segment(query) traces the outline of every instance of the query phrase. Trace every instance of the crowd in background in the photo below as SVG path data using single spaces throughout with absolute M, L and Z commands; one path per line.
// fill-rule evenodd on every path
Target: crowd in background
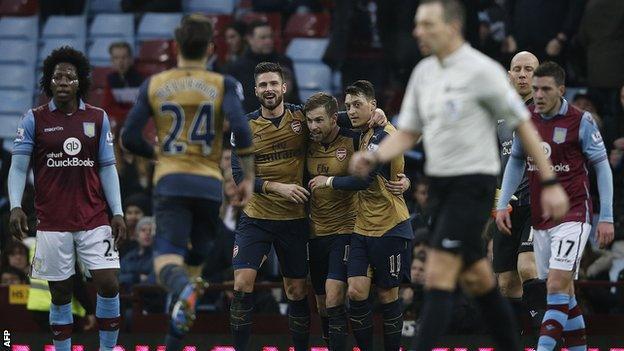
M 532 51 L 541 61 L 553 60 L 565 67 L 567 75 L 568 97 L 573 105 L 590 112 L 599 123 L 609 155 L 615 182 L 614 205 L 616 240 L 605 250 L 588 244 L 579 279 L 624 281 L 624 200 L 622 176 L 624 165 L 624 64 L 624 1 L 605 0 L 464 0 L 468 10 L 466 37 L 472 45 L 507 67 L 512 54 L 522 50 Z M 416 41 L 411 34 L 418 0 L 351 1 L 288 0 L 252 0 L 250 12 L 282 12 L 282 23 L 293 13 L 329 11 L 332 17 L 329 44 L 322 61 L 339 74 L 342 87 L 358 79 L 367 79 L 375 85 L 379 105 L 390 118 L 398 112 L 404 89 L 412 69 L 421 57 Z M 129 237 L 119 248 L 121 260 L 120 282 L 123 290 L 128 292 L 137 284 L 155 284 L 152 247 L 155 224 L 151 209 L 151 162 L 126 152 L 116 143 L 117 164 Z M 260 107 L 253 92 L 253 68 L 261 61 L 279 62 L 286 70 L 288 89 L 285 102 L 301 103 L 292 60 L 276 49 L 275 38 L 279 36 L 267 22 L 233 21 L 225 30 L 227 53 L 224 60 L 212 59 L 209 68 L 235 77 L 242 83 L 244 90 L 244 109 L 249 112 Z M 426 156 L 419 145 L 406 156 L 406 172 L 412 180 L 411 189 L 406 193 L 415 235 L 411 270 L 412 286 L 402 289 L 401 294 L 407 314 L 417 318 L 421 306 L 429 220 L 426 179 L 421 175 Z M 119 43 L 110 47 L 111 60 L 114 70 L 108 77 L 103 108 L 108 112 L 115 135 L 119 133 L 144 78 L 132 66 L 134 54 L 130 45 Z M 232 282 L 231 256 L 234 230 L 238 212 L 225 200 L 221 214 L 224 223 L 215 238 L 201 274 L 208 282 L 223 283 Z M 3 234 L 0 273 L 1 285 L 28 283 L 29 243 L 12 242 L 7 235 L 9 209 L 6 185 L 0 191 L 0 227 Z M 580 289 L 579 296 L 586 302 L 580 304 L 590 313 L 624 313 L 624 293 L 622 288 L 593 287 Z M 454 332 L 468 333 L 484 331 L 476 309 L 468 298 L 456 299 Z M 122 0 L 122 7 L 129 12 L 161 11 L 172 12 L 180 11 L 180 1 L 140 1 Z M 283 313 L 283 295 L 280 289 L 272 291 L 260 291 L 255 294 L 256 312 Z M 208 293 L 199 308 L 206 311 L 227 311 L 231 295 L 228 291 Z M 261 268 L 259 281 L 281 281 L 277 260 L 273 252 Z M 34 236 L 36 225 L 32 183 L 25 188 L 24 209 L 29 216 L 30 237 Z M 231 176 L 230 151 L 225 151 L 222 162 L 225 195 L 231 194 L 235 184 Z M 6 181 L 11 152 L 2 149 L 0 173 Z M 42 17 L 57 13 L 60 7 L 42 7 Z M 80 9 L 81 1 L 70 1 L 65 13 Z M 164 309 L 164 304 L 157 301 L 150 305 L 153 312 Z M 146 138 L 155 138 L 152 125 L 143 132 Z M 486 234 L 483 241 L 486 245 L 490 239 Z

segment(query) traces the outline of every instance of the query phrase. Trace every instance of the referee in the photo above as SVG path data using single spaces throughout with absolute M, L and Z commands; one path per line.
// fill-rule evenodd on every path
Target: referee
M 551 164 L 542 151 L 537 133 L 529 120 L 529 113 L 523 102 L 510 84 L 503 68 L 497 63 L 469 46 L 463 39 L 464 10 L 458 0 L 422 0 L 417 10 L 415 34 L 422 51 L 433 54 L 416 65 L 409 82 L 399 117 L 399 131 L 384 139 L 377 150 L 356 153 L 351 160 L 351 172 L 363 177 L 379 163 L 387 162 L 410 148 L 422 134 L 427 158 L 425 173 L 430 177 L 430 197 L 434 216 L 432 224 L 431 250 L 426 263 L 425 302 L 422 314 L 422 326 L 416 339 L 416 351 L 430 351 L 444 333 L 452 318 L 452 295 L 459 280 L 478 303 L 499 350 L 517 350 L 521 347 L 514 327 L 515 321 L 510 306 L 497 289 L 491 266 L 486 258 L 480 236 L 489 215 L 500 168 L 496 134 L 497 120 L 502 117 L 509 128 L 514 129 L 539 167 L 542 181 L 545 186 L 541 201 L 547 216 L 557 219 L 562 217 L 568 210 L 567 196 L 557 181 Z

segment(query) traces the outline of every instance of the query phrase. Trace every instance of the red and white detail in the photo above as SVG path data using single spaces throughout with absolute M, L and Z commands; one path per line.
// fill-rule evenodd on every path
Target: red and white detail
M 291 127 L 294 133 L 299 134 L 301 133 L 302 126 L 301 121 L 297 120 L 293 120 L 295 121 L 291 122 Z
M 348 152 L 346 148 L 341 148 L 343 147 L 336 149 L 336 158 L 340 161 L 344 161 L 346 158 L 348 154 Z

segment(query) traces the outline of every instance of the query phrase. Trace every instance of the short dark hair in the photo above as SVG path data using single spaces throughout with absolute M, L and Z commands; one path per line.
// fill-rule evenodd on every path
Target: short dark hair
M 353 83 L 345 89 L 345 95 L 347 94 L 356 95 L 361 94 L 369 100 L 375 100 L 375 91 L 373 85 L 370 81 L 364 80 L 358 80 Z
M 465 27 L 466 17 L 465 8 L 461 2 L 457 0 L 422 0 L 420 3 L 421 5 L 426 4 L 439 3 L 442 7 L 443 11 L 443 15 L 445 22 L 455 21 L 459 21 L 463 29 L 464 25 Z
M 130 56 L 132 56 L 132 52 L 133 52 L 131 45 L 128 42 L 124 41 L 118 41 L 111 43 L 108 50 L 110 55 L 112 55 L 112 51 L 117 48 L 122 48 L 127 50 Z
M 89 61 L 83 53 L 69 46 L 62 46 L 52 51 L 48 57 L 47 56 L 43 63 L 43 74 L 39 82 L 41 89 L 50 99 L 53 95 L 51 87 L 51 81 L 56 66 L 60 63 L 67 63 L 73 65 L 76 69 L 79 82 L 77 94 L 77 98 L 80 99 L 86 98 L 90 87 L 90 66 Z
M 317 92 L 309 97 L 305 103 L 303 109 L 304 115 L 311 111 L 319 107 L 323 107 L 328 115 L 331 117 L 338 112 L 338 104 L 336 98 L 329 94 L 324 92 Z
M 241 37 L 244 37 L 247 32 L 247 24 L 241 21 L 234 21 L 226 26 L 226 29 L 232 29 L 238 33 Z
M 561 66 L 554 62 L 550 61 L 546 61 L 538 66 L 535 70 L 533 74 L 534 77 L 553 77 L 553 78 L 558 86 L 565 85 L 565 71 Z
M 246 35 L 253 36 L 256 28 L 268 26 L 269 27 L 271 27 L 269 23 L 267 21 L 263 20 L 255 20 L 251 22 L 247 25 Z
M 190 14 L 184 16 L 181 21 L 179 26 L 175 29 L 174 36 L 181 54 L 184 58 L 193 60 L 200 59 L 205 56 L 208 46 L 212 41 L 212 36 L 213 34 L 211 22 L 207 17 L 201 14 Z
M 279 75 L 282 80 L 283 83 L 284 81 L 284 72 L 280 64 L 272 62 L 262 62 L 258 64 L 257 64 L 254 70 L 254 81 L 257 77 L 257 76 L 263 73 L 267 73 L 271 72 L 276 73 Z

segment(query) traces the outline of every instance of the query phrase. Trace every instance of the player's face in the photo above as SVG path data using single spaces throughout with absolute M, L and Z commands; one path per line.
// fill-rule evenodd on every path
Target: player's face
M 248 36 L 248 41 L 251 51 L 258 54 L 264 54 L 264 55 L 272 53 L 274 49 L 274 44 L 272 28 L 269 26 L 262 26 L 254 29 L 252 35 Z
M 437 3 L 429 3 L 418 6 L 415 20 L 416 26 L 413 32 L 413 36 L 418 40 L 420 50 L 423 55 L 435 54 L 441 51 L 441 48 L 448 44 L 453 33 L 453 25 L 449 23 L 445 22 L 443 15 L 443 8 L 441 4 Z
M 517 57 L 512 61 L 509 73 L 510 79 L 514 87 L 520 96 L 525 97 L 531 94 L 531 84 L 534 70 L 536 69 L 539 64 L 533 55 L 522 55 Z
M 313 141 L 318 142 L 324 141 L 331 133 L 336 124 L 336 120 L 337 116 L 329 116 L 326 110 L 322 105 L 310 111 L 306 115 L 306 119 L 308 128 L 310 132 L 310 136 Z
M 367 124 L 376 108 L 376 99 L 368 100 L 364 95 L 360 94 L 355 95 L 347 94 L 345 98 L 345 105 L 348 117 L 349 117 L 354 128 L 359 128 Z
M 558 101 L 562 98 L 565 89 L 563 85 L 559 86 L 556 83 L 554 78 L 549 76 L 543 77 L 533 77 L 532 84 L 533 95 L 535 106 L 535 111 L 542 114 L 550 115 L 558 111 L 554 111 L 557 106 Z
M 55 102 L 68 102 L 76 98 L 77 93 L 79 86 L 79 82 L 76 67 L 68 63 L 60 63 L 55 66 L 51 81 L 51 88 Z
M 126 48 L 120 47 L 116 47 L 111 50 L 111 62 L 113 67 L 119 72 L 123 74 L 127 72 L 130 67 L 132 63 L 132 58 L 129 52 Z
M 258 98 L 262 106 L 270 110 L 272 110 L 279 106 L 283 101 L 283 96 L 286 92 L 286 85 L 283 81 L 278 73 L 272 72 L 266 72 L 258 75 L 256 79 L 255 94 Z

